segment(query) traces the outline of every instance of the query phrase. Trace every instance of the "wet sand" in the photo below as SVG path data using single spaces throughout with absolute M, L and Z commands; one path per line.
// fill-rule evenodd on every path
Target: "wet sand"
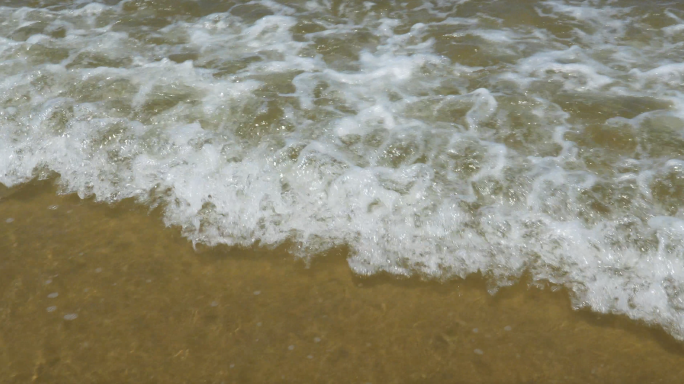
M 4 191 L 0 211 L 0 383 L 526 383 L 678 383 L 684 375 L 684 346 L 662 331 L 623 318 L 572 310 L 568 293 L 563 290 L 540 289 L 523 282 L 490 296 L 485 279 L 478 277 L 442 283 L 382 276 L 363 278 L 350 273 L 343 248 L 318 257 L 309 265 L 279 249 L 196 249 L 179 235 L 179 228 L 165 228 L 159 215 L 129 201 L 112 206 L 58 194 L 50 182 L 39 182 L 15 191 Z

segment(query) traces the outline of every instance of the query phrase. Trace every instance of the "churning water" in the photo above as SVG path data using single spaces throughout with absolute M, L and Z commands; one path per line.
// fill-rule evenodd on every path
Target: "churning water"
M 166 224 L 181 227 L 184 235 L 195 243 L 274 246 L 291 242 L 293 252 L 304 257 L 343 244 L 351 249 L 350 266 L 358 274 L 388 273 L 442 278 L 482 272 L 499 285 L 509 284 L 526 272 L 535 279 L 569 287 L 576 305 L 659 324 L 680 340 L 684 337 L 684 5 L 681 1 L 461 0 L 354 1 L 302 0 L 148 0 L 115 1 L 9 0 L 0 9 L 0 182 L 8 187 L 56 174 L 63 191 L 111 203 L 131 197 L 144 204 L 163 207 Z

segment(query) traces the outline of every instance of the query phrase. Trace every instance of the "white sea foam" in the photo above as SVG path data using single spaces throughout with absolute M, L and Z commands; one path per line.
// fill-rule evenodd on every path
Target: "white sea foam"
M 339 6 L 317 1 L 258 1 L 207 11 L 169 16 L 162 0 L 153 4 L 130 1 L 112 5 L 85 2 L 44 9 L 0 7 L 0 182 L 9 187 L 40 177 L 58 175 L 62 190 L 112 203 L 127 198 L 164 209 L 166 224 L 177 226 L 194 243 L 275 246 L 290 241 L 293 253 L 306 257 L 343 244 L 351 248 L 350 266 L 359 274 L 389 273 L 439 278 L 483 272 L 497 287 L 511 283 L 526 271 L 535 279 L 569 287 L 577 307 L 622 314 L 661 325 L 679 339 L 684 338 L 684 107 L 682 9 L 670 8 L 659 25 L 648 18 L 648 5 L 556 0 L 502 7 L 497 2 L 427 1 L 418 6 L 401 3 L 344 2 Z

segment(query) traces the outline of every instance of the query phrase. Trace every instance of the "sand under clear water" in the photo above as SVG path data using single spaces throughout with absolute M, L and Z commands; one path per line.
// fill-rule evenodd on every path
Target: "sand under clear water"
M 485 279 L 478 277 L 442 282 L 381 276 L 362 278 L 351 274 L 342 249 L 314 258 L 310 266 L 280 250 L 207 248 L 196 249 L 173 228 L 165 228 L 155 213 L 127 201 L 111 206 L 69 196 L 58 196 L 50 181 L 23 186 L 0 201 L 0 382 L 15 383 L 580 383 L 678 383 L 684 372 L 684 347 L 664 332 L 617 316 L 602 316 L 586 311 L 573 311 L 565 290 L 541 289 L 521 283 L 490 296 Z
M 684 55 L 684 3 L 676 0 L 101 0 L 10 0 L 0 3 L 0 382 L 94 383 L 309 383 L 679 383 L 684 375 Z

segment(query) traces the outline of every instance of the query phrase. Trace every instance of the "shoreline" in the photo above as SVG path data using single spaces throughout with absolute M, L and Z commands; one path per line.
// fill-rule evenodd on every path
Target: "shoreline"
M 194 249 L 177 228 L 165 228 L 157 214 L 129 201 L 110 206 L 68 195 L 59 197 L 51 181 L 33 183 L 5 195 L 0 201 L 0 348 L 0 376 L 11 382 L 175 382 L 242 383 L 256 382 L 373 383 L 516 383 L 539 382 L 586 383 L 675 383 L 684 373 L 684 345 L 658 328 L 640 324 L 623 316 L 595 314 L 586 310 L 572 311 L 568 291 L 533 288 L 523 280 L 490 296 L 485 279 L 479 276 L 441 282 L 381 275 L 366 277 L 352 275 L 341 248 L 313 258 L 310 265 L 281 250 L 209 248 Z

